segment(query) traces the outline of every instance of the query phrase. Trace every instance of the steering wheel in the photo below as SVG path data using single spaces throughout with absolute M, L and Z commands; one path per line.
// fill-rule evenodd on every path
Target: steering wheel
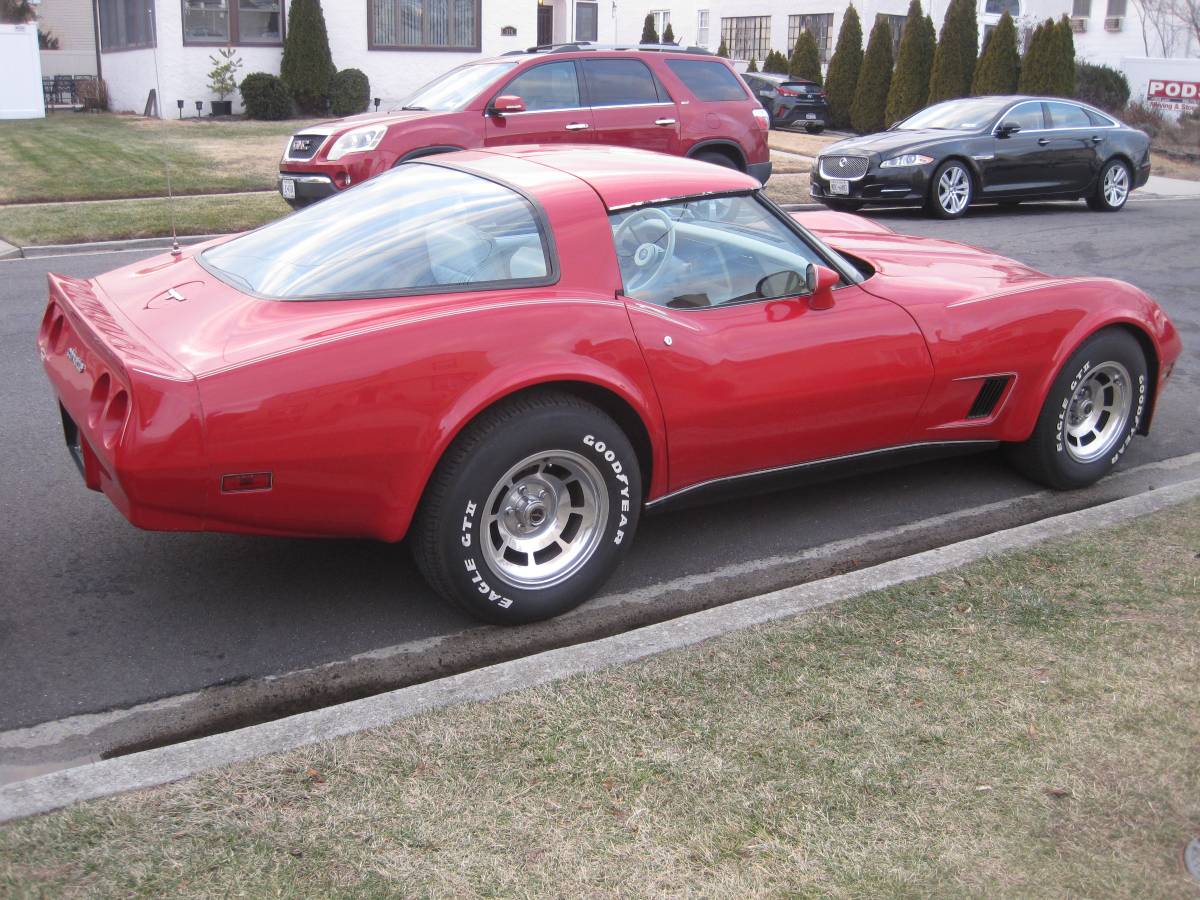
M 676 235 L 673 220 L 660 209 L 651 207 L 633 212 L 619 226 L 614 236 L 614 241 L 625 285 L 625 290 L 630 293 L 647 288 L 659 278 L 674 253 Z

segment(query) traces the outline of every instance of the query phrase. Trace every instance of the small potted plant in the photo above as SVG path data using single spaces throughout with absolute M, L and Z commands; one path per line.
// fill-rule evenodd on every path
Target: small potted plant
M 209 88 L 219 99 L 211 102 L 212 116 L 232 115 L 232 101 L 225 99 L 237 89 L 236 71 L 244 64 L 233 47 L 217 50 L 218 56 L 210 56 L 213 66 L 209 73 Z

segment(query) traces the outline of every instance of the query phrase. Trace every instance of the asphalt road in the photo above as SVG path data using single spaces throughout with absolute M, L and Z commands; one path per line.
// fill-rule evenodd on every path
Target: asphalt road
M 1200 242 L 1200 203 L 1189 201 L 1132 202 L 1118 215 L 1091 214 L 1082 203 L 976 211 L 960 222 L 934 222 L 904 210 L 871 214 L 900 231 L 956 239 L 1002 252 L 1051 273 L 1104 275 L 1128 279 L 1161 301 L 1183 334 L 1186 352 L 1158 409 L 1153 436 L 1133 443 L 1119 475 L 1086 492 L 1045 493 L 1008 470 L 994 452 L 645 519 L 628 561 L 598 601 L 559 621 L 510 631 L 479 627 L 434 598 L 420 580 L 403 545 L 139 532 L 127 524 L 102 495 L 86 491 L 63 445 L 55 403 L 37 358 L 34 337 L 44 305 L 46 270 L 86 277 L 150 254 L 125 253 L 0 262 L 0 431 L 7 463 L 0 475 L 0 503 L 7 525 L 0 557 L 0 782 L 69 759 L 83 759 L 273 716 L 620 629 L 1149 488 L 1166 481 L 1200 475 L 1200 297 L 1195 259 Z

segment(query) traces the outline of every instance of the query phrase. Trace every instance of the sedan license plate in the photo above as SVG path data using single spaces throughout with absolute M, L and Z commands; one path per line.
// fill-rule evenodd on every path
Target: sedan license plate
M 830 179 L 829 184 L 830 193 L 834 195 L 849 195 L 849 181 L 845 179 Z
M 288 178 L 282 178 L 280 184 L 281 196 L 286 199 L 295 199 L 295 180 Z
M 814 120 L 816 117 L 815 113 L 807 113 L 806 115 L 806 119 L 810 120 Z

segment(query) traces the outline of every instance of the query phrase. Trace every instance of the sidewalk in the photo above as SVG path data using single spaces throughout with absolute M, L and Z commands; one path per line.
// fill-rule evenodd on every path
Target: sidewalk
M 1134 192 L 1133 197 L 1137 198 L 1176 199 L 1188 198 L 1186 199 L 1200 198 L 1200 181 L 1196 181 L 1151 175 L 1147 181 L 1146 185 Z

